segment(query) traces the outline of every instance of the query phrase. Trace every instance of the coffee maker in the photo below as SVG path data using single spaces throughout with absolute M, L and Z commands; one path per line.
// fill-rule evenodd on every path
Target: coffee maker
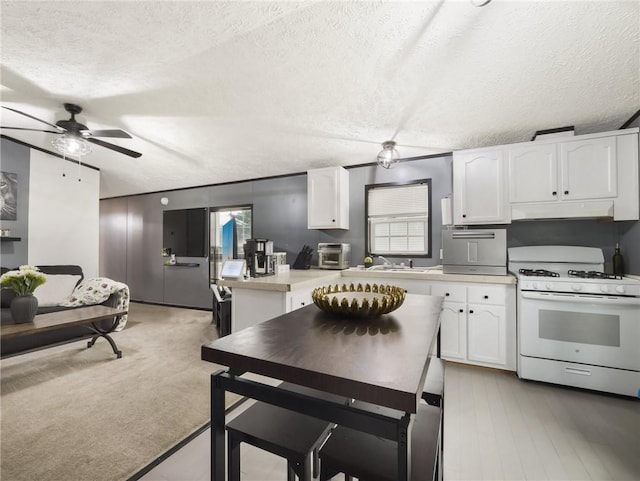
M 255 277 L 266 276 L 275 274 L 275 257 L 273 254 L 273 242 L 265 239 L 248 239 L 244 245 L 245 259 L 247 264 L 247 268 L 251 277 Z

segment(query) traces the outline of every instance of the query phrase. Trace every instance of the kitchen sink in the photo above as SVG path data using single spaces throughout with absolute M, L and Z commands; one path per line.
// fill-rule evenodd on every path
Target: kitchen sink
M 352 268 L 348 270 L 352 270 L 377 271 L 399 273 L 412 273 L 435 272 L 442 272 L 442 266 L 417 267 L 413 267 L 392 265 L 376 265 L 365 269 L 361 267 L 357 268 Z
M 439 271 L 443 270 L 441 266 L 434 266 L 430 267 L 415 267 L 411 268 L 407 267 L 402 268 L 402 267 L 397 268 L 395 267 L 385 269 L 386 272 L 420 272 Z

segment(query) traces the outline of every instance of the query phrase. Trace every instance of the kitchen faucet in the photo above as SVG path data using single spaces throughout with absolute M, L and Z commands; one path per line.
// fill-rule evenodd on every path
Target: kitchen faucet
M 383 265 L 393 266 L 393 263 L 392 263 L 384 257 L 380 255 L 377 257 L 383 261 Z

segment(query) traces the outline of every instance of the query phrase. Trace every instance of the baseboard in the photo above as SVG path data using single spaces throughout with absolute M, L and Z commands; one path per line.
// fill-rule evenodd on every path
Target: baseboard
M 209 307 L 208 308 L 200 307 L 190 306 L 171 304 L 163 303 L 133 299 L 129 301 L 139 304 L 155 305 L 165 307 L 170 307 L 188 309 L 204 311 L 211 312 L 213 308 Z
M 454 365 L 457 367 L 461 367 L 465 368 L 483 370 L 493 372 L 499 372 L 516 376 L 517 374 L 515 371 L 504 369 L 490 367 L 486 366 L 482 366 L 466 363 L 457 362 L 448 360 L 444 360 L 448 364 Z

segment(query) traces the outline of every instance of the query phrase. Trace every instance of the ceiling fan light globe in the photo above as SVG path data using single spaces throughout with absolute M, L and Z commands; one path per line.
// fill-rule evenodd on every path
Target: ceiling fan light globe
M 59 152 L 65 155 L 82 156 L 91 152 L 90 144 L 80 137 L 68 135 L 63 135 L 52 141 L 52 144 L 56 149 Z

